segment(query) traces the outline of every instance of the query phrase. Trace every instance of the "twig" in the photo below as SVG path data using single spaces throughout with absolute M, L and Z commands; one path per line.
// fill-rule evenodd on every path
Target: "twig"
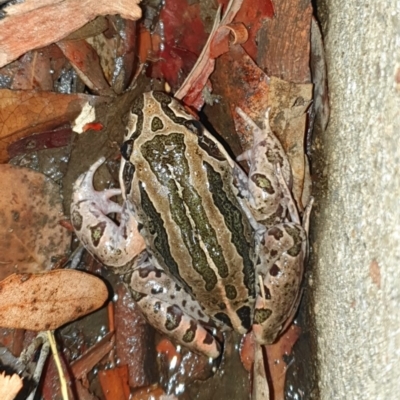
M 58 353 L 55 339 L 54 335 L 54 331 L 47 331 L 47 335 L 49 340 L 53 355 L 57 370 L 58 370 L 59 377 L 61 389 L 61 392 L 63 400 L 69 400 L 67 385 L 60 359 L 58 355 Z

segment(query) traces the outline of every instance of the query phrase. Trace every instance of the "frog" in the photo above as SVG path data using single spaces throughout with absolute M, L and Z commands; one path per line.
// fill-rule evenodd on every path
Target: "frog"
M 292 319 L 300 300 L 305 258 L 307 254 L 310 205 L 305 208 L 302 222 L 291 192 L 292 170 L 284 149 L 270 128 L 268 109 L 260 128 L 240 107 L 235 110 L 252 133 L 253 142 L 250 148 L 234 159 L 216 137 L 209 132 L 182 103 L 164 92 L 150 91 L 138 96 L 130 107 L 122 146 L 118 188 L 96 191 L 93 186 L 94 174 L 106 160 L 103 156 L 74 182 L 71 206 L 71 221 L 77 236 L 89 252 L 107 266 L 121 274 L 130 292 L 150 324 L 179 344 L 214 359 L 221 355 L 221 341 L 214 336 L 214 329 L 233 330 L 243 335 L 252 329 L 258 344 L 272 344 Z M 247 162 L 250 167 L 247 174 L 239 162 Z M 118 195 L 122 196 L 122 205 L 111 199 Z M 143 247 L 135 244 L 138 237 L 143 238 Z

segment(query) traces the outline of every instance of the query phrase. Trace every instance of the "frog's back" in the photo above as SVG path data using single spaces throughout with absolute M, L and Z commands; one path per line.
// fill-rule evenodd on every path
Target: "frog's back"
M 250 327 L 255 294 L 254 257 L 254 241 L 252 228 L 237 198 L 237 191 L 233 183 L 232 172 L 233 162 L 217 141 L 174 99 L 161 92 L 149 92 L 140 97 L 132 106 L 129 127 L 123 147 L 123 154 L 126 160 L 120 168 L 125 187 L 123 191 L 128 201 L 132 203 L 137 215 L 141 233 L 145 239 L 148 248 L 163 269 L 172 276 L 197 299 L 207 313 L 242 332 Z

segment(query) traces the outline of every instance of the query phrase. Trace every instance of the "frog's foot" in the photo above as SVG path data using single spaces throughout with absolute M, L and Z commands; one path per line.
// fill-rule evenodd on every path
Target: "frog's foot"
M 137 224 L 131 211 L 126 203 L 122 207 L 117 203 L 111 200 L 111 197 L 121 194 L 121 189 L 110 189 L 100 192 L 95 190 L 93 186 L 93 177 L 96 171 L 106 159 L 103 157 L 91 166 L 89 170 L 80 176 L 74 184 L 71 208 L 71 221 L 76 233 L 78 237 L 89 251 L 107 265 L 117 267 L 123 266 L 129 262 L 145 248 L 144 242 L 137 229 Z M 120 223 L 116 224 L 107 214 L 116 213 L 120 215 Z
M 269 118 L 270 108 L 267 109 L 265 113 L 265 121 L 266 121 L 264 130 L 259 128 L 255 123 L 241 108 L 237 107 L 236 111 L 240 116 L 249 126 L 253 132 L 253 148 L 259 145 L 259 143 L 266 139 L 269 135 L 273 135 L 270 126 L 269 122 Z M 247 151 L 238 156 L 236 160 L 240 161 L 246 160 L 249 161 L 251 160 L 252 152 Z
M 256 301 L 253 331 L 257 341 L 261 344 L 271 344 L 291 321 L 297 309 L 301 294 L 301 285 L 303 274 L 303 268 L 307 238 L 306 233 L 301 225 L 292 222 L 279 224 L 270 228 L 265 235 L 265 247 L 260 250 L 261 267 L 257 271 L 260 281 L 259 286 L 260 290 Z
M 109 189 L 102 191 L 97 191 L 94 189 L 93 182 L 94 175 L 99 167 L 104 163 L 105 159 L 106 158 L 102 157 L 94 163 L 86 172 L 80 175 L 74 184 L 73 191 L 72 205 L 77 204 L 83 201 L 92 201 L 93 205 L 102 213 L 106 215 L 112 213 L 121 213 L 122 207 L 117 203 L 110 200 L 113 197 L 121 194 L 121 189 Z
M 210 322 L 209 318 L 205 315 L 197 302 L 179 285 L 174 282 L 164 271 L 153 266 L 149 260 L 145 260 L 133 273 L 127 283 L 134 299 L 140 307 L 147 320 L 152 326 L 183 346 L 188 348 L 194 352 L 205 355 L 212 358 L 217 358 L 220 354 L 220 345 L 212 335 L 202 326 L 200 322 L 206 323 Z

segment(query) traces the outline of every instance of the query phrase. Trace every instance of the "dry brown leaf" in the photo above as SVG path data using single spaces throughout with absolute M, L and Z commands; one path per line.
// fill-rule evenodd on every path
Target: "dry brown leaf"
M 119 36 L 115 35 L 110 38 L 106 37 L 103 33 L 86 39 L 86 42 L 90 44 L 97 54 L 98 55 L 103 74 L 110 87 L 113 82 L 113 80 L 116 67 L 116 63 L 118 62 L 118 54 L 117 56 L 118 45 L 121 41 Z
M 239 21 L 247 27 L 248 31 L 249 39 L 243 46 L 247 54 L 254 60 L 258 60 L 258 54 L 264 50 L 262 48 L 258 49 L 259 35 L 260 30 L 263 27 L 266 20 L 274 18 L 274 5 L 275 1 L 271 0 L 245 0 L 234 21 Z
M 235 153 L 238 154 L 251 148 L 253 137 L 252 131 L 245 129 L 246 125 L 242 119 L 237 114 L 234 108 L 239 107 L 251 117 L 255 121 L 262 121 L 265 115 L 265 111 L 268 106 L 269 91 L 268 78 L 265 74 L 246 53 L 240 45 L 233 45 L 229 52 L 222 55 L 217 61 L 217 68 L 213 75 L 213 86 L 216 92 L 227 102 L 234 120 L 236 135 L 233 129 L 226 129 L 227 123 L 221 116 L 212 119 L 211 122 L 218 132 L 222 132 L 224 138 Z M 238 135 L 240 140 L 241 148 L 237 139 Z
M 102 97 L 90 96 L 82 94 L 61 94 L 48 92 L 26 91 L 13 91 L 6 89 L 1 89 L 0 94 L 0 164 L 8 161 L 7 146 L 25 136 L 45 130 L 49 130 L 75 120 L 80 113 L 84 105 L 89 103 L 93 106 L 109 100 L 108 98 Z
M 108 297 L 108 292 L 105 284 L 99 278 L 83 272 L 72 270 L 54 270 L 40 274 L 14 274 L 0 282 L 0 326 L 8 328 L 17 328 L 37 331 L 46 330 L 52 330 L 89 313 L 101 307 Z
M 313 89 L 312 84 L 297 84 L 284 81 L 274 77 L 269 78 L 254 62 L 245 52 L 241 46 L 231 46 L 230 52 L 222 55 L 218 61 L 216 70 L 213 75 L 214 79 L 213 84 L 217 93 L 228 99 L 236 128 L 244 150 L 248 149 L 252 143 L 252 130 L 246 130 L 244 121 L 236 113 L 235 108 L 239 106 L 244 111 L 255 121 L 259 123 L 264 123 L 266 109 L 270 107 L 271 109 L 269 122 L 272 130 L 281 143 L 287 155 L 293 171 L 293 183 L 292 192 L 300 210 L 304 209 L 302 200 L 308 201 L 309 195 L 309 184 L 310 180 L 308 166 L 305 161 L 304 148 L 304 139 L 306 128 L 307 116 L 306 112 L 311 102 Z M 217 128 L 221 129 L 218 125 L 218 121 L 212 121 Z M 227 142 L 234 148 L 230 140 Z M 302 196 L 305 187 L 306 193 Z
M 13 400 L 16 396 L 17 394 L 23 386 L 22 379 L 16 374 L 11 375 L 13 376 L 6 376 L 4 372 L 0 374 L 0 399 L 5 400 Z
M 57 44 L 87 87 L 94 93 L 108 96 L 113 94 L 113 92 L 105 78 L 100 62 L 100 58 L 95 50 L 86 40 L 82 39 L 83 40 L 64 40 L 57 43 Z
M 0 74 L 9 80 L 9 84 L 3 85 L 3 89 L 22 90 L 52 91 L 60 86 L 60 78 L 63 73 L 70 68 L 61 50 L 56 45 L 50 45 L 45 48 L 28 52 L 17 60 L 0 69 Z
M 51 267 L 54 262 L 66 255 L 70 245 L 70 233 L 64 228 L 59 225 L 59 221 L 63 218 L 62 205 L 58 186 L 42 174 L 29 169 L 5 164 L 0 166 L 0 180 L 2 184 L 0 191 L 0 255 L 0 280 L 15 272 L 38 272 Z
M 0 21 L 0 68 L 30 50 L 42 47 L 62 39 L 99 15 L 111 15 L 120 14 L 123 18 L 135 20 L 141 18 L 141 10 L 138 4 L 141 0 L 121 0 L 117 1 L 99 0 L 47 0 L 43 1 L 27 0 L 23 3 L 7 7 L 5 10 L 8 16 Z
M 100 16 L 92 21 L 87 23 L 83 27 L 72 33 L 65 38 L 67 40 L 77 40 L 86 39 L 100 34 L 107 30 L 109 27 L 108 19 L 104 16 Z
M 311 28 L 311 53 L 310 66 L 312 73 L 312 79 L 314 86 L 313 106 L 315 111 L 315 125 L 323 131 L 326 129 L 329 120 L 330 110 L 328 90 L 327 72 L 327 68 L 325 56 L 324 45 L 321 31 L 317 21 L 313 17 Z
M 138 32 L 135 21 L 127 20 L 123 19 L 118 16 L 109 16 L 107 19 L 109 25 L 107 31 L 86 38 L 86 40 L 95 50 L 99 58 L 104 75 L 108 83 L 116 93 L 121 94 L 128 86 L 132 80 L 138 64 L 137 56 L 140 49 L 137 39 Z
M 306 112 L 312 100 L 313 88 L 313 84 L 297 84 L 284 81 L 274 77 L 270 77 L 270 86 L 269 103 L 271 107 L 271 119 L 270 123 L 273 131 L 280 141 L 285 150 L 292 168 L 293 176 L 293 183 L 292 192 L 295 199 L 300 210 L 303 210 L 302 197 L 305 175 L 310 173 L 306 168 L 304 153 L 304 142 L 307 120 L 307 116 Z

